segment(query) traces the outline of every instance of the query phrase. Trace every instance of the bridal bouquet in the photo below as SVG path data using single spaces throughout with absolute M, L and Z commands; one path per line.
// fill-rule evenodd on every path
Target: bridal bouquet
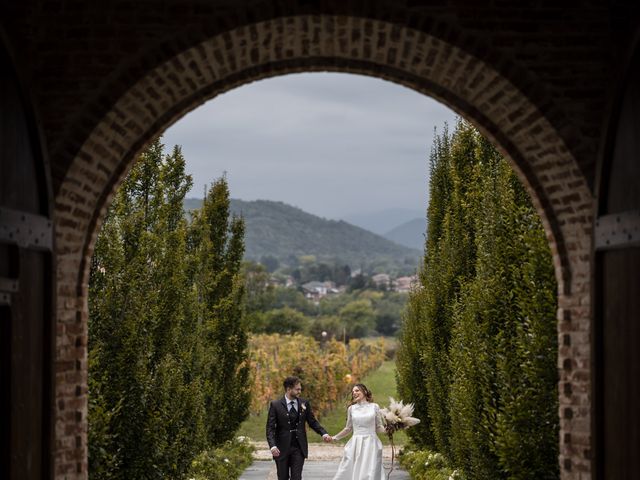
M 387 480 L 389 479 L 390 475 L 394 468 L 395 450 L 395 446 L 393 440 L 394 433 L 400 430 L 405 430 L 421 422 L 418 418 L 412 417 L 414 409 L 414 404 L 404 404 L 403 401 L 397 401 L 390 397 L 390 402 L 389 406 L 380 410 L 384 421 L 385 430 L 389 438 L 392 449 L 391 467 L 387 475 Z
M 388 407 L 381 409 L 384 420 L 386 433 L 391 437 L 397 431 L 406 429 L 415 425 L 421 421 L 418 418 L 412 417 L 414 409 L 414 404 L 404 404 L 403 401 L 397 401 L 390 397 L 390 403 Z

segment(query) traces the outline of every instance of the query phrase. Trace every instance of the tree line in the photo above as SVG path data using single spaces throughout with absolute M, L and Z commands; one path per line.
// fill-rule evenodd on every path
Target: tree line
M 185 172 L 185 161 L 178 146 L 167 154 L 158 139 L 141 155 L 117 192 L 97 239 L 90 270 L 89 317 L 89 466 L 91 477 L 97 479 L 142 479 L 199 477 L 198 471 L 191 471 L 192 463 L 201 470 L 214 469 L 215 447 L 229 440 L 247 415 L 250 401 L 247 360 L 247 336 L 243 310 L 244 286 L 241 268 L 244 251 L 244 224 L 242 219 L 230 215 L 228 186 L 225 178 L 218 179 L 209 189 L 202 208 L 193 213 L 189 222 L 184 218 L 183 201 L 193 182 Z M 203 467 L 202 458 L 208 459 L 209 467 Z
M 407 298 L 407 294 L 380 289 L 370 282 L 357 283 L 361 275 L 354 277 L 354 281 L 343 293 L 328 295 L 315 303 L 306 298 L 300 287 L 296 288 L 270 284 L 270 273 L 264 265 L 248 261 L 244 263 L 244 271 L 246 282 L 246 308 L 247 324 L 251 333 L 284 334 L 302 334 L 312 336 L 317 340 L 334 338 L 345 340 L 373 335 L 393 336 L 397 333 Z
M 402 330 L 397 362 L 399 392 L 404 399 L 415 403 L 415 414 L 423 421 L 408 433 L 418 447 L 439 452 L 452 466 L 460 467 L 467 479 L 550 479 L 558 477 L 558 438 L 556 302 L 556 285 L 550 251 L 541 222 L 524 188 L 507 163 L 490 143 L 469 124 L 460 121 L 451 135 L 447 130 L 437 136 L 431 153 L 430 202 L 427 215 L 428 229 L 419 288 L 411 294 Z

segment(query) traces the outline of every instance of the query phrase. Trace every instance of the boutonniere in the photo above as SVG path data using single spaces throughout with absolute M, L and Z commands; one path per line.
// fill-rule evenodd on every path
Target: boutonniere
M 301 403 L 301 411 L 304 413 L 305 412 L 307 407 L 306 406 L 304 403 Z

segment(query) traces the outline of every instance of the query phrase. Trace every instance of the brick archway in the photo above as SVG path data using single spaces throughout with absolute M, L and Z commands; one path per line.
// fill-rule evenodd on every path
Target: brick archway
M 74 157 L 55 199 L 56 250 L 57 254 L 56 478 L 86 478 L 87 365 L 86 361 L 88 269 L 97 232 L 111 198 L 138 152 L 154 137 L 187 112 L 219 94 L 255 80 L 288 73 L 326 70 L 368 75 L 393 81 L 438 99 L 474 123 L 509 158 L 529 190 L 544 224 L 552 251 L 559 288 L 558 316 L 560 385 L 561 469 L 564 480 L 590 473 L 589 461 L 591 412 L 590 385 L 590 304 L 592 195 L 574 157 L 555 127 L 561 115 L 535 86 L 535 78 L 499 57 L 483 60 L 471 53 L 474 39 L 434 34 L 383 21 L 344 16 L 300 15 L 250 24 L 204 40 L 154 67 L 127 85 L 119 99 L 95 120 L 95 125 Z

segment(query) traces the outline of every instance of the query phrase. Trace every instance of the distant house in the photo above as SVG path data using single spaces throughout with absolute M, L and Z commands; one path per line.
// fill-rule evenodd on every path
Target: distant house
M 412 288 L 416 287 L 418 280 L 417 275 L 408 276 L 400 277 L 396 278 L 393 283 L 393 290 L 397 292 L 406 293 L 410 292 Z
M 391 285 L 391 279 L 389 275 L 385 273 L 381 273 L 375 275 L 371 277 L 372 282 L 374 283 L 377 288 L 389 288 Z
M 304 294 L 306 298 L 312 301 L 316 302 L 330 294 L 336 294 L 340 293 L 340 290 L 336 288 L 335 282 L 325 281 L 327 282 L 312 281 L 307 283 L 306 283 L 301 286 Z

